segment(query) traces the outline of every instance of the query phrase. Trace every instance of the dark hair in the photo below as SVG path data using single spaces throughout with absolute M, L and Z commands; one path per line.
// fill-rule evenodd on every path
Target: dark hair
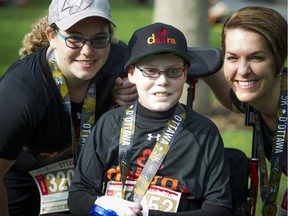
M 224 55 L 226 51 L 226 47 L 225 43 L 227 30 L 232 29 L 240 28 L 244 30 L 251 31 L 261 35 L 265 40 L 274 57 L 275 63 L 275 68 L 277 72 L 280 72 L 285 63 L 287 56 L 287 23 L 285 19 L 276 11 L 270 8 L 252 6 L 248 6 L 240 9 L 233 14 L 230 18 L 228 18 L 224 24 L 222 31 L 222 50 Z

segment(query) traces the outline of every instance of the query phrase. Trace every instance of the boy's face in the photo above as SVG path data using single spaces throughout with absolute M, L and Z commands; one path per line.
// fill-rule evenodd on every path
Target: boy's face
M 151 55 L 142 59 L 135 63 L 135 67 L 130 67 L 128 74 L 129 79 L 131 83 L 135 84 L 138 92 L 139 98 L 139 102 L 145 107 L 151 110 L 156 111 L 166 111 L 175 105 L 179 100 L 182 94 L 184 84 L 186 80 L 187 74 L 188 69 L 184 62 L 182 58 L 174 54 L 170 53 L 166 53 L 164 54 L 159 54 Z M 144 76 L 140 69 L 150 68 L 158 69 L 161 71 L 165 71 L 172 68 L 184 68 L 184 73 L 180 76 L 176 78 L 169 78 L 165 72 L 161 72 L 158 78 L 152 78 Z

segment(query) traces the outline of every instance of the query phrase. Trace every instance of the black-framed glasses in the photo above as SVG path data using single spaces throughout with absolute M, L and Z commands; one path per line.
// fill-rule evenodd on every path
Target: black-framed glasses
M 99 49 L 104 48 L 108 46 L 111 40 L 111 37 L 109 36 L 99 36 L 89 39 L 84 38 L 77 36 L 69 36 L 67 37 L 62 34 L 57 30 L 56 31 L 57 35 L 61 37 L 65 42 L 66 46 L 72 49 L 78 49 L 83 47 L 88 40 L 91 44 L 93 48 Z
M 162 71 L 156 68 L 140 68 L 140 67 L 135 65 L 135 69 L 136 68 L 140 71 L 141 71 L 143 76 L 151 78 L 157 78 L 159 77 L 161 72 L 165 72 L 167 76 L 167 77 L 172 78 L 176 78 L 182 76 L 183 73 L 186 67 L 187 66 L 185 66 L 181 68 L 170 68 L 164 71 Z

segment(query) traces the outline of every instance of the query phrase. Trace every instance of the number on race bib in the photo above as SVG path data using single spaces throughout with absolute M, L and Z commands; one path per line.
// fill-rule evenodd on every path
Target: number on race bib
M 68 170 L 54 172 L 48 173 L 46 176 L 46 182 L 48 189 L 51 193 L 55 193 L 60 192 L 69 191 L 69 189 L 71 185 L 72 176 L 74 175 L 74 170 L 72 169 L 66 169 Z

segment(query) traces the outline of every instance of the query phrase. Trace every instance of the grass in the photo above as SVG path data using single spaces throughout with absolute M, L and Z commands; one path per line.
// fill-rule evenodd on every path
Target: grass
M 31 6 L 23 8 L 11 7 L 0 7 L 0 45 L 1 49 L 0 56 L 0 76 L 6 71 L 9 66 L 19 58 L 18 51 L 21 46 L 21 41 L 26 33 L 30 31 L 32 23 L 46 11 L 51 0 L 43 0 L 39 1 L 35 0 L 31 0 Z M 140 6 L 135 3 L 136 0 L 110 0 L 112 16 L 117 25 L 116 35 L 122 40 L 127 43 L 134 30 L 152 22 L 152 12 L 153 8 L 146 6 Z M 232 147 L 240 149 L 246 153 L 249 157 L 251 154 L 251 145 L 252 135 L 251 131 L 248 127 L 247 129 L 221 131 L 222 136 L 226 147 Z M 220 34 L 222 26 L 220 25 L 214 25 L 210 30 L 209 45 L 213 47 L 220 47 Z M 280 191 L 283 191 L 287 187 L 286 182 L 286 177 L 284 176 L 281 180 Z M 261 202 L 259 197 L 257 209 L 257 215 L 260 215 Z

